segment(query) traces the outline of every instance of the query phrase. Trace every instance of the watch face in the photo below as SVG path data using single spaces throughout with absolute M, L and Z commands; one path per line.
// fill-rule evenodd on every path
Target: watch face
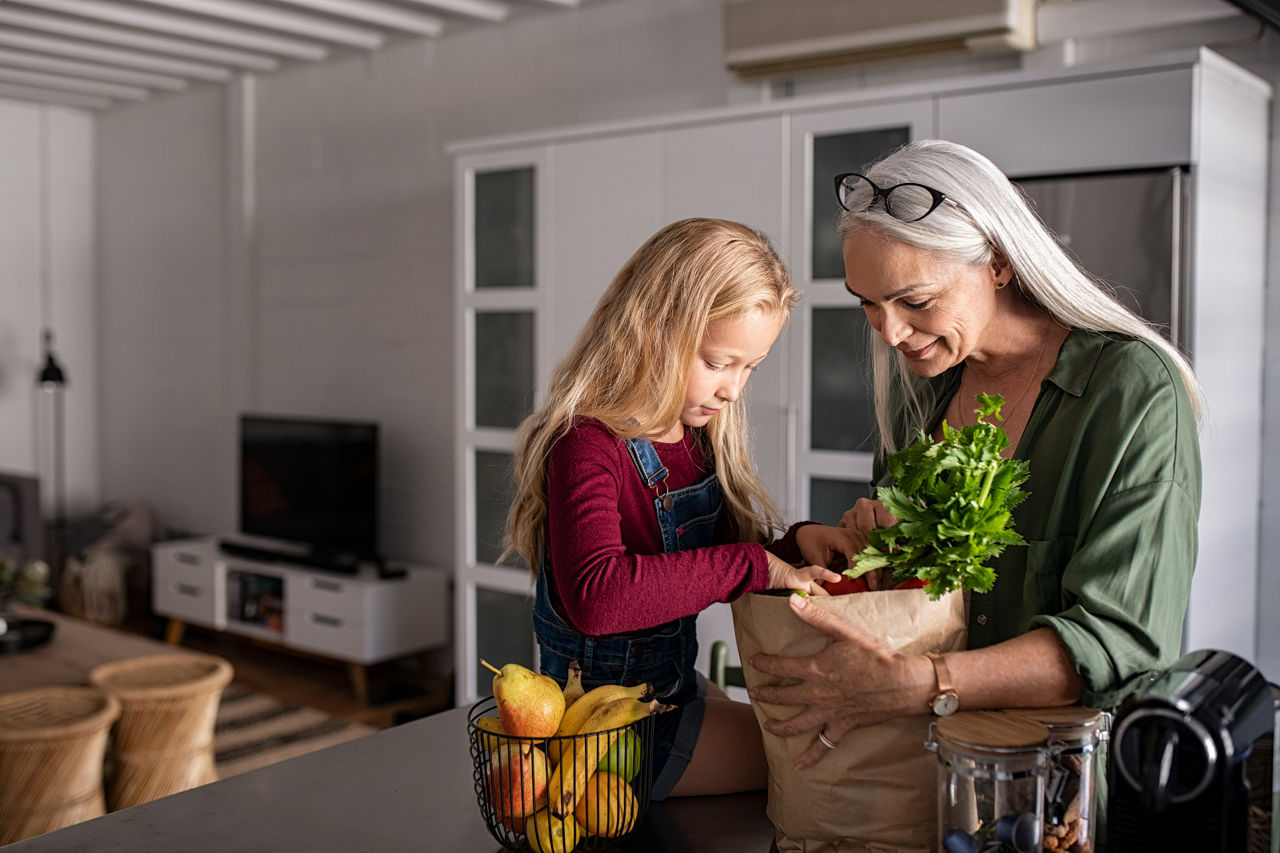
M 953 693 L 949 692 L 940 694 L 934 699 L 932 707 L 933 713 L 939 716 L 945 716 L 954 713 L 958 708 L 958 697 Z

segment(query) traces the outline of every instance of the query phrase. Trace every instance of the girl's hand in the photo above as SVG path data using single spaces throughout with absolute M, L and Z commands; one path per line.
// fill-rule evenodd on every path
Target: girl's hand
M 798 529 L 795 534 L 796 542 L 805 561 L 810 564 L 826 566 L 840 571 L 851 563 L 853 557 L 865 546 L 865 542 L 858 544 L 854 532 L 846 528 L 817 524 L 806 524 Z
M 769 589 L 785 588 L 817 595 L 827 595 L 826 591 L 818 581 L 838 581 L 841 576 L 820 565 L 813 565 L 794 567 L 766 550 L 769 563 Z
M 832 641 L 816 655 L 794 657 L 757 654 L 750 659 L 751 666 L 782 683 L 750 688 L 751 699 L 801 709 L 785 719 L 767 719 L 763 728 L 784 738 L 813 732 L 813 745 L 796 760 L 798 770 L 814 765 L 830 750 L 815 736 L 818 731 L 835 744 L 849 730 L 904 715 L 926 713 L 934 679 L 933 666 L 925 656 L 898 653 L 866 629 L 794 595 L 789 603 L 796 616 L 826 634 Z

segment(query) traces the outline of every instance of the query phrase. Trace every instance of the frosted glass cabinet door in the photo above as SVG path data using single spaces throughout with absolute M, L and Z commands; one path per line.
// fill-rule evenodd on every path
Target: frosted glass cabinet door
M 475 173 L 474 181 L 474 209 L 475 285 L 476 289 L 495 288 L 532 288 L 535 282 L 534 171 L 532 166 Z
M 507 516 L 513 496 L 514 485 L 512 472 L 513 455 L 509 453 L 477 450 L 475 454 L 475 536 L 474 549 L 476 563 L 492 565 L 496 563 L 501 551 Z
M 810 425 L 809 445 L 811 449 L 856 452 L 873 452 L 875 423 L 870 379 L 869 327 L 862 309 L 854 306 L 858 300 L 848 296 L 849 308 L 816 307 L 811 311 L 812 359 L 810 396 L 812 415 Z
M 479 663 L 480 658 L 499 668 L 508 663 L 516 663 L 536 671 L 531 597 L 477 587 L 475 591 L 476 611 L 476 643 L 477 657 L 474 662 L 477 693 L 481 697 L 491 695 L 493 673 Z
M 474 357 L 475 371 L 475 423 L 477 427 L 516 428 L 531 411 L 534 395 L 534 314 L 530 311 L 477 312 L 475 316 Z
M 841 480 L 813 477 L 810 481 L 810 511 L 807 518 L 823 524 L 838 525 L 844 512 L 852 507 L 859 498 L 875 497 L 869 483 L 859 480 Z

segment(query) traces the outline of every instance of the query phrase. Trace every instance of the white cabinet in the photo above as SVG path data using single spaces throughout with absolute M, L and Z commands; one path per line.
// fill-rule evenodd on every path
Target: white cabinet
M 1180 332 L 1210 400 L 1202 442 L 1205 487 L 1200 529 L 1204 568 L 1196 573 L 1186 639 L 1188 648 L 1220 647 L 1253 659 L 1257 618 L 1232 607 L 1228 595 L 1257 587 L 1261 388 L 1268 85 L 1204 49 L 1159 58 L 941 80 L 653 118 L 649 121 L 548 130 L 532 136 L 461 142 L 449 147 L 457 159 L 462 319 L 488 296 L 473 288 L 469 275 L 472 219 L 465 205 L 474 171 L 507 161 L 539 164 L 538 295 L 516 295 L 537 310 L 537 395 L 617 268 L 646 237 L 666 222 L 694 214 L 739 219 L 772 235 L 806 296 L 769 360 L 748 389 L 751 425 L 764 480 L 790 519 L 838 520 L 830 514 L 865 492 L 872 460 L 862 433 L 870 415 L 858 342 L 861 314 L 844 291 L 832 178 L 838 171 L 855 171 L 895 144 L 934 135 L 981 150 L 1014 178 L 1106 174 L 1135 169 L 1170 169 L 1185 176 L 1177 276 Z M 459 571 L 477 589 L 528 590 L 528 578 L 475 560 L 475 490 L 461 461 L 456 494 L 463 508 L 458 553 L 467 555 Z M 474 626 L 483 619 L 472 594 L 469 613 L 459 612 L 459 702 L 475 695 Z M 484 440 L 509 451 L 513 432 L 479 431 L 462 416 L 465 440 Z M 733 637 L 718 610 L 705 617 L 700 641 Z
M 222 553 L 213 537 L 159 543 L 153 547 L 153 610 L 171 619 L 170 642 L 179 640 L 184 623 L 222 630 L 329 657 L 360 667 L 448 645 L 451 638 L 449 573 L 436 567 L 402 566 L 404 576 L 383 578 L 370 566 L 351 576 L 318 571 L 284 561 L 260 561 Z M 358 694 L 363 690 L 363 674 L 353 671 Z

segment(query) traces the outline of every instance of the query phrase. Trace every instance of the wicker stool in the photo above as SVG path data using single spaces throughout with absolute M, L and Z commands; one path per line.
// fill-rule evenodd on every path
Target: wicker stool
M 29 689 L 0 695 L 0 846 L 103 815 L 105 811 L 102 780 L 104 756 L 109 730 L 121 711 L 117 700 L 92 687 L 58 686 Z
M 114 735 L 111 772 L 107 781 L 108 803 L 112 811 L 136 805 L 214 781 L 217 777 L 214 764 L 213 743 L 214 726 L 221 691 L 232 678 L 232 667 L 225 659 L 212 655 L 182 653 L 144 656 L 100 665 L 90 672 L 90 682 L 118 699 L 122 708 Z

